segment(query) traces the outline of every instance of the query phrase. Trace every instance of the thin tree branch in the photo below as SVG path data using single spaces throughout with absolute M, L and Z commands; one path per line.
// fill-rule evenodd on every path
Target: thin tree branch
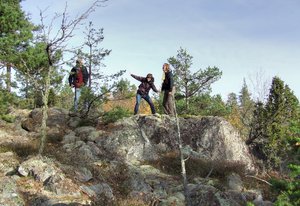
M 257 177 L 249 175 L 246 175 L 246 177 L 250 177 L 263 182 L 271 186 L 273 185 L 267 181 Z

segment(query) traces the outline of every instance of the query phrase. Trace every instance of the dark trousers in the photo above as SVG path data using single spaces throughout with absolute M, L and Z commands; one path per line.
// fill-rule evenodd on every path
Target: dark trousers
M 163 106 L 164 112 L 165 114 L 173 116 L 175 115 L 174 105 L 173 94 L 169 94 L 169 90 L 164 90 L 163 102 Z
M 142 95 L 137 93 L 136 96 L 136 102 L 134 110 L 134 114 L 137 114 L 138 112 L 140 103 L 142 98 L 146 100 L 146 101 L 150 106 L 152 114 L 155 114 L 156 113 L 154 105 L 149 95 Z

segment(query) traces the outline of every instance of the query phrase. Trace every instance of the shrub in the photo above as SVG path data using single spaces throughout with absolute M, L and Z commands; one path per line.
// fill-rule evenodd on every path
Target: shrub
M 107 112 L 103 115 L 103 120 L 105 124 L 116 122 L 116 121 L 125 117 L 129 117 L 131 114 L 131 112 L 129 110 L 122 107 L 117 107 Z
M 13 105 L 15 101 L 15 96 L 4 90 L 0 90 L 0 115 L 7 114 L 9 106 Z
M 289 167 L 291 170 L 290 179 L 284 180 L 272 180 L 273 188 L 277 193 L 278 191 L 279 195 L 277 198 L 277 202 L 276 200 L 275 205 L 279 206 L 284 205 L 300 205 L 300 182 L 299 178 L 300 170 L 300 166 L 298 165 L 290 165 Z
M 2 115 L 1 118 L 2 119 L 7 122 L 12 123 L 15 121 L 16 117 L 8 114 L 4 114 L 6 115 Z

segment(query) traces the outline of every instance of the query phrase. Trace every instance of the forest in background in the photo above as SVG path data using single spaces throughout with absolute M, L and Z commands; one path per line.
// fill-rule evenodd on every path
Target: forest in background
M 0 9 L 0 75 L 0 115 L 3 120 L 13 123 L 14 117 L 8 114 L 11 107 L 30 110 L 41 107 L 44 112 L 44 131 L 42 128 L 40 153 L 42 153 L 45 141 L 45 125 L 48 107 L 55 107 L 67 109 L 72 112 L 74 94 L 65 77 L 69 75 L 68 71 L 62 70 L 62 65 L 68 64 L 70 68 L 78 57 L 83 58 L 90 74 L 89 82 L 82 94 L 80 116 L 86 119 L 90 118 L 101 117 L 108 123 L 113 122 L 120 118 L 132 115 L 135 102 L 136 86 L 131 84 L 129 80 L 121 78 L 125 71 L 121 70 L 113 75 L 105 72 L 104 60 L 109 57 L 111 50 L 102 48 L 101 43 L 104 39 L 103 28 L 96 28 L 92 22 L 88 22 L 88 16 L 105 1 L 96 1 L 84 12 L 74 19 L 70 18 L 66 8 L 64 12 L 53 17 L 52 24 L 48 25 L 44 23 L 45 18 L 41 12 L 41 21 L 40 25 L 34 25 L 22 10 L 19 0 L 1 0 Z M 180 47 L 175 55 L 165 60 L 172 66 L 175 80 L 176 90 L 175 96 L 177 113 L 180 117 L 199 116 L 217 116 L 225 118 L 237 129 L 257 160 L 257 164 L 261 172 L 269 173 L 276 172 L 272 184 L 278 196 L 276 205 L 299 205 L 300 193 L 300 168 L 299 164 L 300 128 L 300 110 L 299 101 L 289 86 L 277 76 L 273 77 L 271 83 L 266 86 L 266 81 L 260 81 L 255 91 L 258 94 L 256 100 L 249 91 L 246 79 L 238 94 L 230 93 L 225 103 L 219 95 L 211 95 L 211 85 L 222 77 L 221 68 L 211 67 L 194 71 L 192 67 L 193 58 L 186 49 Z M 85 36 L 80 45 L 71 48 L 68 43 L 74 36 L 74 29 L 81 29 Z M 154 102 L 159 114 L 163 113 L 161 106 L 162 95 L 154 95 Z M 150 113 L 148 105 L 142 103 L 140 112 L 146 114 Z M 55 32 L 53 24 L 58 22 L 59 25 L 54 25 L 59 29 Z M 80 27 L 84 22 L 86 26 L 84 28 Z

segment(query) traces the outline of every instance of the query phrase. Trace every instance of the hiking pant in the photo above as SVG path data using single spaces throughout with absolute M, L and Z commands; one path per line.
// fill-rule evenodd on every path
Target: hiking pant
M 81 94 L 81 88 L 75 88 L 75 92 L 74 103 L 74 110 L 77 111 L 78 109 L 79 101 Z
M 164 113 L 168 115 L 174 116 L 175 114 L 174 105 L 173 94 L 169 94 L 169 90 L 164 90 L 163 103 L 162 103 L 163 105 Z
M 152 114 L 155 114 L 156 113 L 154 105 L 149 95 L 142 95 L 137 93 L 136 96 L 136 103 L 134 109 L 134 114 L 137 114 L 138 112 L 140 103 L 142 98 L 146 100 L 146 101 L 150 106 Z

